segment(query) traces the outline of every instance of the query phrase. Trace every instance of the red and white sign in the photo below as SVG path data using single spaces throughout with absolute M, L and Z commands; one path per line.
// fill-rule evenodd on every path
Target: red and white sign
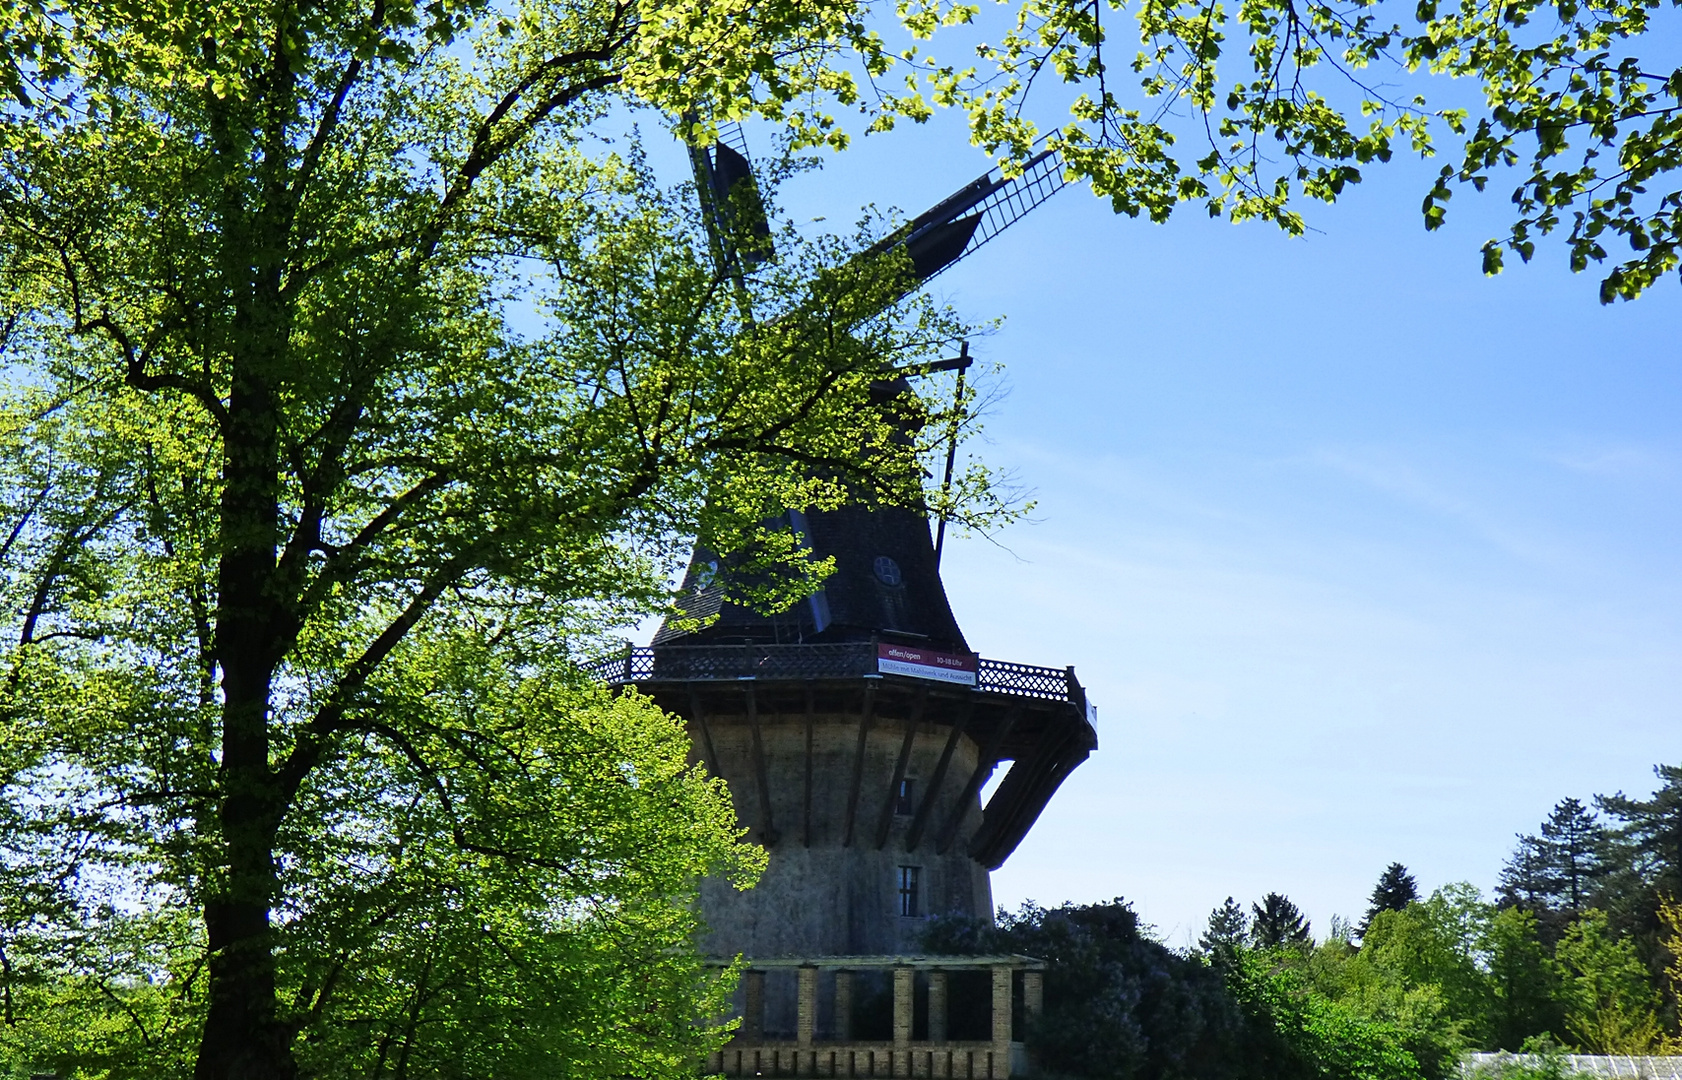
M 946 653 L 917 647 L 878 643 L 878 672 L 972 686 L 977 684 L 977 659 L 975 655 Z

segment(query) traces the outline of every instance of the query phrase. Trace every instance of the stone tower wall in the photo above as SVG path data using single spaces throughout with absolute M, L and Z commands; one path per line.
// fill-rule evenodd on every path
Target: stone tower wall
M 720 880 L 704 883 L 701 906 L 712 933 L 703 946 L 711 955 L 756 957 L 885 954 L 912 952 L 928 916 L 947 913 L 989 916 L 992 905 L 988 871 L 967 855 L 967 843 L 981 822 L 980 801 L 971 790 L 956 831 L 944 854 L 936 850 L 941 833 L 974 772 L 980 752 L 974 740 L 959 735 L 928 811 L 916 847 L 906 850 L 911 827 L 934 779 L 952 729 L 939 723 L 918 722 L 903 776 L 913 781 L 911 813 L 900 813 L 894 780 L 911 720 L 875 716 L 865 736 L 864 765 L 852 814 L 852 841 L 846 836 L 861 721 L 859 713 L 817 712 L 811 718 L 811 810 L 805 812 L 808 716 L 801 714 L 758 713 L 771 831 L 766 833 L 751 725 L 746 714 L 710 717 L 706 734 L 691 721 L 691 737 L 700 757 L 707 735 L 732 794 L 739 822 L 769 849 L 769 865 L 756 887 L 741 893 Z M 900 914 L 901 866 L 918 870 L 918 913 L 910 918 Z

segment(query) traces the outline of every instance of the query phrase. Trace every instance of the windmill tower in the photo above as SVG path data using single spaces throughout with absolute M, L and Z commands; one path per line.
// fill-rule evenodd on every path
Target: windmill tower
M 701 630 L 664 626 L 649 645 L 600 662 L 596 673 L 614 684 L 634 686 L 686 721 L 697 758 L 728 783 L 739 821 L 768 852 L 769 866 L 754 889 L 739 893 L 721 881 L 705 883 L 700 903 L 711 934 L 704 949 L 718 957 L 746 956 L 753 966 L 801 966 L 799 984 L 773 994 L 749 972 L 743 1040 L 763 1039 L 780 1030 L 808 1053 L 820 1027 L 814 967 L 895 967 L 893 1046 L 911 1045 L 914 988 L 925 995 L 923 1034 L 945 1040 L 943 975 L 917 976 L 908 964 L 928 917 L 949 913 L 986 917 L 993 911 L 989 876 L 1017 847 L 1063 780 L 1097 747 L 1093 712 L 1073 670 L 979 658 L 953 616 L 942 582 L 929 520 L 911 509 L 857 507 L 789 514 L 783 520 L 817 559 L 833 557 L 836 568 L 821 590 L 780 616 L 765 616 L 723 599 L 716 556 L 698 549 L 682 587 L 686 615 L 712 617 Z M 925 281 L 988 240 L 1062 186 L 1061 166 L 1049 152 L 1034 159 L 1016 180 L 992 172 L 961 189 L 882 242 L 906 245 L 918 281 Z M 695 153 L 698 177 L 717 205 L 750 172 L 743 151 L 723 145 Z M 1010 985 L 1006 974 L 1003 1036 L 995 1018 L 989 1059 L 945 1075 L 1007 1076 Z M 838 977 L 827 1001 L 829 1036 L 849 1035 L 851 979 Z M 1006 770 L 984 805 L 979 794 L 1000 769 Z M 968 356 L 933 367 L 967 367 Z M 737 1072 L 762 1072 L 737 1058 Z

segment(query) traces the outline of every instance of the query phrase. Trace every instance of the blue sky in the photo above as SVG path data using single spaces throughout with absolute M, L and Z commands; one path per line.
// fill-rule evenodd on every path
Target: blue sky
M 1007 368 L 1008 395 L 991 414 L 985 456 L 1036 490 L 1034 521 L 948 547 L 945 583 L 970 642 L 986 656 L 1076 668 L 1100 708 L 1100 749 L 1068 782 L 993 885 L 1000 904 L 1126 897 L 1169 943 L 1186 944 L 1221 899 L 1287 892 L 1324 932 L 1332 913 L 1359 918 L 1376 877 L 1392 859 L 1406 863 L 1426 889 L 1461 879 L 1489 890 L 1518 830 L 1532 831 L 1560 797 L 1652 790 L 1651 765 L 1681 760 L 1682 578 L 1677 559 L 1682 510 L 1682 293 L 1673 277 L 1637 303 L 1600 307 L 1594 274 L 1571 275 L 1557 246 L 1491 280 L 1481 276 L 1478 246 L 1502 225 L 1506 195 L 1456 196 L 1446 229 L 1427 235 L 1417 210 L 1434 168 L 1414 161 L 1379 170 L 1337 206 L 1309 209 L 1313 233 L 1294 240 L 1264 225 L 1230 226 L 1189 208 L 1163 227 L 1119 217 L 1086 190 L 1070 188 L 936 282 L 936 293 L 973 319 L 1007 319 L 976 351 Z M 789 215 L 847 229 L 864 201 L 915 213 L 988 167 L 953 117 L 868 139 L 782 190 Z

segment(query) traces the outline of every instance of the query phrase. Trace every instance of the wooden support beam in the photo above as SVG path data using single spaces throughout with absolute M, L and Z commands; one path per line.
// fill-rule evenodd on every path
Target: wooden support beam
M 873 680 L 866 685 L 864 703 L 862 709 L 853 772 L 850 784 L 844 820 L 842 846 L 847 848 L 852 845 L 857 806 L 861 788 L 867 748 L 867 739 L 873 716 L 877 682 Z
M 812 807 L 813 795 L 815 703 L 813 683 L 809 679 L 805 685 L 805 745 L 803 799 L 802 846 L 810 848 L 812 837 Z
M 927 687 L 922 687 L 916 699 L 907 726 L 893 776 L 890 782 L 880 817 L 875 842 L 875 850 L 882 850 L 886 845 L 895 813 L 898 790 L 906 774 L 916 735 L 925 709 L 928 694 Z
M 717 777 L 722 776 L 718 763 L 717 755 L 712 736 L 695 686 L 691 683 L 688 687 L 692 714 L 702 737 L 701 742 L 705 758 L 705 763 L 711 776 Z
M 1015 762 L 984 808 L 982 825 L 971 837 L 969 854 L 989 869 L 996 869 L 1018 845 L 1067 775 L 1087 757 L 1090 751 L 1088 729 L 1069 725 L 1061 731 L 1049 727 L 1031 751 Z
M 771 796 L 760 721 L 757 713 L 756 700 L 753 683 L 749 681 L 744 683 L 747 710 L 751 734 L 754 769 L 760 807 L 761 843 L 767 847 L 774 846 L 780 837 L 773 824 Z
M 949 811 L 937 837 L 936 854 L 944 854 L 949 850 L 969 806 L 997 764 L 999 753 L 1007 736 L 1021 714 L 1021 706 L 1012 706 L 984 748 L 975 769 L 960 795 Z
M 905 848 L 907 852 L 914 851 L 921 841 L 924 831 L 937 799 L 952 757 L 974 711 L 974 702 L 972 698 L 965 702 L 963 711 L 950 733 L 932 775 L 928 781 L 923 795 L 906 837 Z

